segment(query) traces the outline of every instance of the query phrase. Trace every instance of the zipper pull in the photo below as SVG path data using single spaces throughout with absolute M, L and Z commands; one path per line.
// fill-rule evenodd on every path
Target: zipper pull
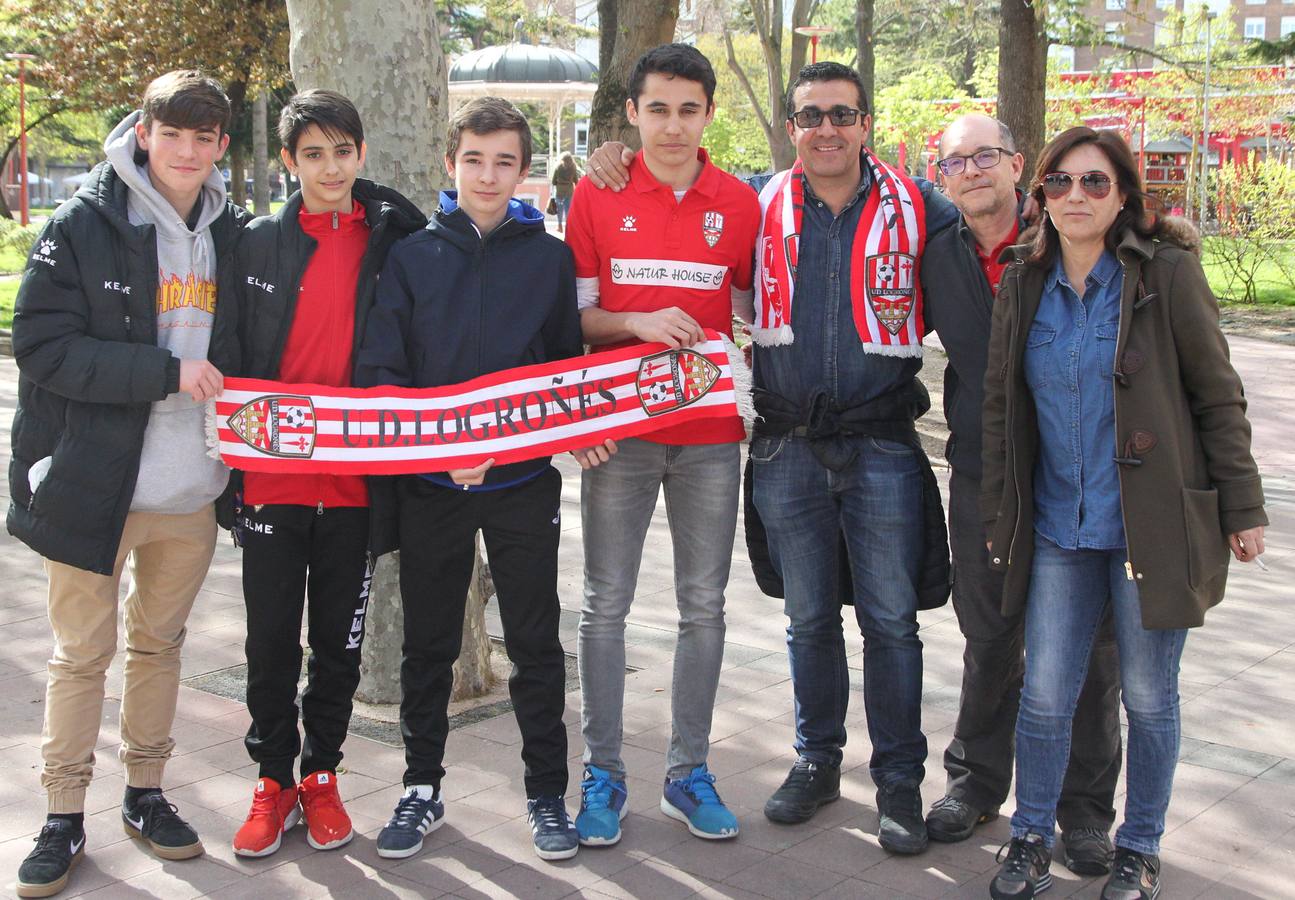
M 332 229 L 337 230 L 339 226 L 339 216 L 337 211 L 332 211 Z
M 317 504 L 316 514 L 319 516 L 322 516 L 324 512 L 324 504 L 321 499 Z
M 1134 581 L 1134 576 L 1131 561 L 1126 560 L 1124 564 L 1126 575 L 1127 581 Z

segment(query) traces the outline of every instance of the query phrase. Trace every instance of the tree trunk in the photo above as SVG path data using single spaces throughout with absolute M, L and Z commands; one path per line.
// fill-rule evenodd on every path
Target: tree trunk
M 639 145 L 637 130 L 630 125 L 624 114 L 629 72 L 634 62 L 649 49 L 673 40 L 679 12 L 679 0 L 598 0 L 600 38 L 598 87 L 592 105 L 590 120 L 590 146 L 595 147 L 608 140 L 618 140 L 636 149 Z
M 366 128 L 368 143 L 365 176 L 397 189 L 428 213 L 436 208 L 440 188 L 446 185 L 443 163 L 447 125 L 448 86 L 446 65 L 439 40 L 434 4 L 417 0 L 291 0 L 287 4 L 291 31 L 290 62 L 296 89 L 327 88 L 342 92 L 356 104 Z M 375 48 L 381 48 L 382 65 L 349 64 L 374 58 Z
M 230 182 L 229 199 L 240 206 L 246 206 L 246 154 L 241 143 L 237 142 L 231 142 L 228 153 L 230 174 Z
M 433 4 L 418 0 L 287 0 L 291 32 L 290 63 L 297 89 L 326 88 L 342 92 L 356 104 L 366 128 L 366 175 L 401 191 L 428 213 L 436 207 L 438 190 L 445 185 L 443 162 L 446 142 L 448 94 L 446 65 L 441 48 Z M 399 664 L 403 635 L 397 554 L 380 559 L 372 582 L 363 654 L 362 676 L 357 696 L 369 702 L 395 702 L 400 699 Z M 470 591 L 464 629 L 464 647 L 473 647 L 473 653 L 462 655 L 455 669 L 456 682 L 480 685 L 489 682 L 489 643 L 485 630 L 483 601 L 474 601 Z M 375 48 L 382 48 L 383 65 L 342 64 L 374 57 Z
M 1004 0 L 1000 22 L 997 117 L 1008 126 L 1016 140 L 1017 148 L 1025 157 L 1024 176 L 1028 182 L 1045 141 L 1045 97 L 1048 39 L 1046 33 L 1046 0 Z
M 253 171 L 254 193 L 254 213 L 258 216 L 270 215 L 270 200 L 268 146 L 268 128 L 267 89 L 261 88 L 253 102 Z
M 857 0 L 855 22 L 857 49 L 857 69 L 862 80 L 869 109 L 873 112 L 875 125 L 875 55 L 874 38 L 875 0 Z

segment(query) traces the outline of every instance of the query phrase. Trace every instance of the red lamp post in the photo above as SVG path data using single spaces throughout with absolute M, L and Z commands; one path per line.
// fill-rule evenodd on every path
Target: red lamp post
M 795 33 L 811 37 L 811 63 L 817 63 L 817 48 L 820 37 L 832 33 L 835 29 L 828 26 L 805 25 L 794 28 Z
M 22 53 L 6 53 L 6 58 L 19 61 L 20 109 L 20 134 L 19 138 L 20 152 L 19 162 L 20 168 L 20 216 L 22 225 L 26 226 L 30 224 L 29 211 L 28 170 L 25 113 L 25 66 L 27 61 L 37 59 L 35 55 Z

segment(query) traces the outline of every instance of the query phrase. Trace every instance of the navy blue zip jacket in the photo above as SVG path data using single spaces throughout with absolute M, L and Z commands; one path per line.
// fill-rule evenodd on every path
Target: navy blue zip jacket
M 504 222 L 482 237 L 451 191 L 441 193 L 440 206 L 425 229 L 399 241 L 389 252 L 355 366 L 354 379 L 356 386 L 440 387 L 507 369 L 575 357 L 583 352 L 572 254 L 565 244 L 545 231 L 543 214 L 528 204 L 512 199 Z M 523 481 L 549 466 L 549 457 L 490 468 L 480 490 L 503 487 Z M 432 478 L 450 485 L 448 478 Z

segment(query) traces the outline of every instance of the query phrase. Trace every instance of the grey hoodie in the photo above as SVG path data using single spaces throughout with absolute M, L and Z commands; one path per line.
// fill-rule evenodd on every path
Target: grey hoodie
M 137 139 L 133 128 L 142 115 L 138 110 L 125 118 L 109 135 L 103 147 L 108 160 L 129 189 L 127 211 L 131 225 L 151 224 L 155 227 L 159 272 L 157 304 L 158 345 L 182 360 L 207 358 L 216 304 L 216 249 L 208 227 L 223 214 L 226 199 L 223 177 L 214 165 L 202 189 L 200 218 L 191 231 L 176 210 L 151 184 L 146 165 L 136 165 Z M 131 505 L 131 510 L 183 514 L 196 511 L 219 497 L 228 480 L 228 468 L 207 455 L 204 421 L 205 407 L 182 391 L 153 404 L 144 439 L 138 479 Z

